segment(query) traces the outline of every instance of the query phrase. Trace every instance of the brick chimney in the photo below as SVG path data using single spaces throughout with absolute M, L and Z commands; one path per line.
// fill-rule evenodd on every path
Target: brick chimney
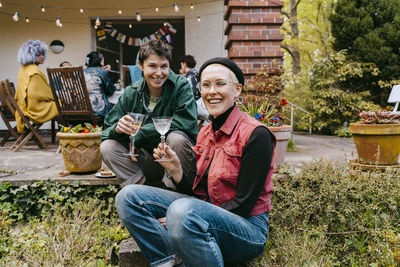
M 280 34 L 280 27 L 284 21 L 280 16 L 280 11 L 283 6 L 283 2 L 276 0 L 224 0 L 224 3 L 227 7 L 224 18 L 227 22 L 225 30 L 225 35 L 227 35 L 227 41 L 224 48 L 228 50 L 228 57 L 237 63 L 242 69 L 245 75 L 246 80 L 248 80 L 265 65 L 270 65 L 273 60 L 281 64 L 283 60 L 283 53 L 279 47 L 284 35 Z

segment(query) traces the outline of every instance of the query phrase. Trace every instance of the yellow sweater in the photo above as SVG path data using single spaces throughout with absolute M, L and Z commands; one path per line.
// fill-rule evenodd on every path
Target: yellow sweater
M 18 76 L 17 86 L 15 98 L 19 107 L 22 111 L 24 115 L 28 117 L 33 123 L 37 124 L 47 122 L 59 114 L 52 94 L 51 88 L 49 87 L 47 78 L 36 64 L 29 64 L 21 67 Z M 15 114 L 18 132 L 21 133 L 24 131 L 25 124 L 20 116 L 17 112 Z

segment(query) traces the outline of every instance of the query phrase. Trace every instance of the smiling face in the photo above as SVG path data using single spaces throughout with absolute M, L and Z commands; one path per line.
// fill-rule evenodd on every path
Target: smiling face
M 169 74 L 170 66 L 168 59 L 164 57 L 161 57 L 155 54 L 151 54 L 144 60 L 143 64 L 139 61 L 139 66 L 143 73 L 144 79 L 145 77 L 151 96 L 159 96 L 162 90 L 162 86 L 167 79 Z
M 213 64 L 206 67 L 203 71 L 201 75 L 201 80 L 200 85 L 201 91 L 201 95 L 206 107 L 210 114 L 214 118 L 219 116 L 229 109 L 235 103 L 235 98 L 239 96 L 241 92 L 242 85 L 238 83 L 233 72 L 225 66 L 218 64 Z

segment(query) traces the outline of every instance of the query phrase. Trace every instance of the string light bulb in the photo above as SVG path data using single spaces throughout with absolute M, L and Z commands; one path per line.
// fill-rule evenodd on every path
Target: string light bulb
M 121 15 L 122 14 L 122 10 L 120 10 L 117 12 Z
M 177 3 L 174 3 L 174 10 L 175 12 L 179 12 L 179 7 Z
M 44 7 L 45 6 L 41 6 L 41 11 L 44 13 L 46 11 Z
M 60 17 L 57 17 L 56 22 L 56 26 L 61 27 L 60 24 L 61 26 L 61 21 Z
M 15 13 L 12 18 L 13 18 L 13 20 L 17 22 L 19 19 L 19 12 L 15 12 Z
M 26 21 L 25 19 L 26 23 L 27 23 L 31 22 L 30 21 L 28 17 L 26 17 Z
M 200 20 L 200 16 L 199 17 L 198 15 L 197 20 L 199 23 L 201 19 Z
M 80 12 L 81 13 L 85 12 L 84 11 L 81 7 Z
M 59 26 L 60 27 L 64 26 L 63 25 L 60 21 Z
M 157 6 L 155 9 L 156 12 L 159 12 L 159 8 Z
M 2 2 L 0 0 L 0 9 L 2 6 Z
M 97 29 L 98 27 L 99 26 L 95 25 L 94 28 Z
M 95 25 L 98 26 L 102 25 L 101 24 L 101 22 L 99 18 L 100 17 L 96 17 Z
M 192 4 L 191 3 L 190 7 L 193 11 L 194 8 L 194 5 Z
M 132 24 L 129 24 L 129 28 L 132 28 Z
M 136 19 L 139 23 L 142 19 L 141 16 L 139 12 L 136 12 Z

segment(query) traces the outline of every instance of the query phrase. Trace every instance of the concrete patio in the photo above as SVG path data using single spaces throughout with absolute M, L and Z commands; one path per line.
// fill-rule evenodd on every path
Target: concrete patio
M 93 174 L 73 174 L 63 177 L 58 176 L 60 172 L 66 171 L 61 153 L 56 153 L 58 148 L 58 143 L 51 145 L 50 134 L 44 135 L 45 140 L 50 146 L 49 150 L 40 149 L 33 143 L 26 146 L 19 152 L 13 152 L 8 150 L 13 142 L 8 142 L 5 146 L 0 148 L 0 169 L 7 171 L 14 171 L 15 173 L 10 174 L 4 171 L 0 172 L 0 183 L 9 182 L 14 185 L 22 185 L 31 183 L 32 181 L 45 180 L 54 180 L 64 182 L 75 182 L 94 185 L 109 184 L 119 184 L 122 180 L 115 178 L 107 178 L 109 179 L 98 178 Z M 321 159 L 331 161 L 338 165 L 346 165 L 346 160 L 357 157 L 356 150 L 352 139 L 332 136 L 326 136 L 295 132 L 293 135 L 295 143 L 298 148 L 298 152 L 289 152 L 286 154 L 285 161 L 287 165 L 294 167 L 298 170 L 303 166 L 311 163 L 315 160 Z

